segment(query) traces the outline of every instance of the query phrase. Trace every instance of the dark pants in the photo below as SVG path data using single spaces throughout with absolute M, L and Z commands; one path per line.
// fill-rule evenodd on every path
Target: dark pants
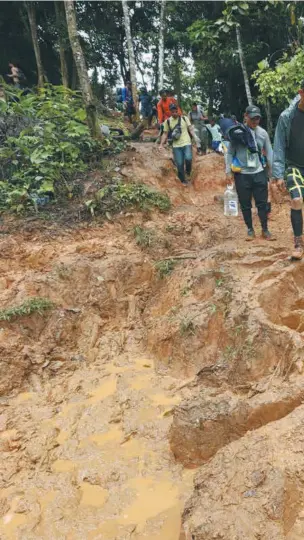
M 179 147 L 173 147 L 174 162 L 175 162 L 177 169 L 179 178 L 181 182 L 185 182 L 185 167 L 186 169 L 186 173 L 189 174 L 191 173 L 192 163 L 192 146 L 190 145 Z
M 253 197 L 258 210 L 258 213 L 263 231 L 267 229 L 267 211 L 268 189 L 268 185 L 267 176 L 265 171 L 254 174 L 249 174 L 235 173 L 235 185 L 239 200 L 244 220 L 248 229 L 252 229 L 252 213 L 251 209 L 252 207 L 251 202 Z

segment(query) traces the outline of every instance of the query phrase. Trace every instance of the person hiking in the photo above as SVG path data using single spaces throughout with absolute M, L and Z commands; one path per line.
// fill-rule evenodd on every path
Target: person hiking
M 219 120 L 219 126 L 224 139 L 224 140 L 228 140 L 226 135 L 229 128 L 237 124 L 237 122 L 236 117 L 228 114 L 221 115 L 221 116 Z
M 132 123 L 132 118 L 136 111 L 134 106 L 132 94 L 132 85 L 130 81 L 126 81 L 126 85 L 122 90 L 122 100 L 124 108 L 125 114 L 128 118 L 130 123 Z
M 160 149 L 164 149 L 164 145 L 167 141 L 169 133 L 171 132 L 173 143 L 173 154 L 178 173 L 178 177 L 183 185 L 187 185 L 188 183 L 185 176 L 190 177 L 192 166 L 192 143 L 191 138 L 195 140 L 194 130 L 188 118 L 180 114 L 177 104 L 171 103 L 170 107 L 171 117 L 164 122 L 164 132 L 161 139 Z M 185 175 L 185 168 L 186 170 L 186 176 Z
M 206 154 L 207 150 L 208 142 L 208 134 L 205 122 L 208 119 L 204 113 L 199 111 L 197 103 L 192 103 L 192 109 L 189 113 L 189 119 L 194 128 L 194 132 L 198 154 Z
M 9 63 L 10 73 L 6 75 L 11 79 L 13 83 L 16 88 L 21 88 L 21 81 L 23 81 L 26 79 L 24 74 L 22 70 L 17 65 L 13 63 Z
M 222 141 L 222 136 L 221 132 L 220 127 L 216 122 L 214 118 L 211 118 L 209 123 L 206 126 L 211 135 L 212 139 L 211 146 L 213 150 L 217 152 Z
M 302 80 L 298 95 L 293 101 L 290 106 L 281 113 L 275 130 L 273 163 L 272 174 L 272 182 L 275 182 L 280 191 L 288 190 L 291 200 L 291 210 L 290 214 L 291 222 L 294 238 L 294 248 L 291 254 L 291 260 L 302 260 L 304 250 L 303 241 L 303 215 L 302 211 L 304 192 L 304 80 Z
M 140 90 L 139 100 L 141 107 L 141 114 L 144 120 L 148 126 L 148 128 L 151 127 L 152 115 L 152 97 L 148 92 L 146 87 L 141 87 Z
M 172 96 L 169 97 L 166 90 L 161 90 L 160 93 L 161 98 L 158 103 L 157 106 L 158 121 L 159 125 L 163 124 L 164 121 L 171 117 L 171 112 L 170 105 L 172 104 L 176 105 L 179 114 L 181 115 L 182 113 L 181 109 L 178 106 L 176 99 Z
M 244 220 L 247 227 L 247 240 L 253 240 L 255 237 L 252 220 L 252 207 L 251 202 L 253 197 L 258 210 L 258 214 L 262 229 L 262 237 L 267 240 L 275 240 L 268 229 L 267 205 L 268 195 L 268 181 L 265 168 L 266 164 L 271 168 L 273 154 L 272 153 L 272 148 L 268 133 L 264 129 L 259 126 L 261 118 L 261 113 L 259 108 L 254 105 L 246 107 L 245 117 L 246 125 L 240 124 L 234 126 L 229 129 L 227 133 L 230 143 L 227 154 L 226 169 L 228 183 L 232 182 L 234 171 L 234 180 Z M 262 153 L 265 154 L 263 158 Z

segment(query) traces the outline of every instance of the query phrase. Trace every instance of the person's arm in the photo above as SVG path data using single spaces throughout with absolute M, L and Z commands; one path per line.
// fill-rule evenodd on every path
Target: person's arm
M 166 144 L 168 138 L 169 128 L 167 120 L 164 125 L 164 130 L 162 135 L 160 144 L 159 148 L 162 149 L 164 149 L 164 145 Z
M 235 152 L 235 149 L 231 142 L 228 146 L 228 148 L 226 158 L 226 174 L 231 183 L 233 178 L 233 172 L 232 174 L 231 167 L 232 163 Z
M 273 179 L 277 181 L 278 186 L 281 187 L 284 185 L 285 161 L 286 155 L 286 140 L 287 120 L 282 114 L 278 121 L 275 133 L 273 154 L 272 169 L 272 173 Z
M 272 168 L 273 156 L 273 152 L 271 142 L 268 134 L 266 131 L 266 135 L 264 143 L 264 149 L 267 160 L 268 170 L 269 177 L 271 177 L 272 173 Z

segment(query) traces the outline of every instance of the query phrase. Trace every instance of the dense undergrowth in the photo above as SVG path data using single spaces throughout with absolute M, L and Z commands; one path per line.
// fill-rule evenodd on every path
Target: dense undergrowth
M 6 90 L 6 101 L 0 101 L 0 209 L 10 209 L 20 212 L 32 207 L 37 207 L 37 202 L 45 200 L 47 195 L 50 199 L 60 196 L 72 198 L 73 192 L 73 179 L 83 171 L 96 167 L 104 153 L 117 150 L 117 145 L 106 139 L 96 140 L 91 137 L 86 122 L 86 114 L 79 94 L 63 87 L 48 86 L 35 93 L 24 95 L 19 91 Z

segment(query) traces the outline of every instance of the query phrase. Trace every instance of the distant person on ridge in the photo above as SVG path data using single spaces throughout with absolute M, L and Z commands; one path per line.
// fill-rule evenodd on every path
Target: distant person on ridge
M 301 260 L 304 252 L 303 237 L 303 215 L 302 211 L 304 192 L 304 80 L 303 80 L 296 99 L 292 102 L 290 106 L 281 113 L 276 128 L 274 142 L 273 171 L 273 179 L 276 183 L 279 189 L 283 191 L 286 187 L 289 192 L 291 199 L 291 211 L 290 215 L 294 238 L 294 249 L 290 257 L 295 260 Z M 285 169 L 286 165 L 286 179 L 284 182 Z
M 245 117 L 246 125 L 240 124 L 231 127 L 227 132 L 230 142 L 227 155 L 226 168 L 228 183 L 231 183 L 234 175 L 234 180 L 244 220 L 247 227 L 247 240 L 253 240 L 255 237 L 252 220 L 252 197 L 254 198 L 258 213 L 262 229 L 262 237 L 267 240 L 273 240 L 275 239 L 268 230 L 267 202 L 268 198 L 268 180 L 266 172 L 266 164 L 271 168 L 273 154 L 268 132 L 259 126 L 261 115 L 260 109 L 254 105 L 246 107 Z
M 122 101 L 124 106 L 125 114 L 128 118 L 130 123 L 132 123 L 132 118 L 136 111 L 134 106 L 132 94 L 132 85 L 130 81 L 127 81 L 126 85 L 122 90 Z
M 204 112 L 199 111 L 197 103 L 192 103 L 192 109 L 189 113 L 189 119 L 194 128 L 194 131 L 198 153 L 199 154 L 206 154 L 207 150 L 208 142 L 208 132 L 204 121 L 208 119 L 204 113 Z
M 174 159 L 178 172 L 178 176 L 182 184 L 186 185 L 188 184 L 186 177 L 190 178 L 192 166 L 192 146 L 191 137 L 193 141 L 195 138 L 193 126 L 191 126 L 189 119 L 181 114 L 177 105 L 172 102 L 170 106 L 171 117 L 164 122 L 164 132 L 161 139 L 160 149 L 164 149 L 164 145 L 167 141 L 169 133 L 171 133 L 173 144 L 173 151 Z M 185 168 L 186 170 L 186 176 L 185 175 Z
M 152 97 L 148 92 L 146 87 L 142 87 L 140 90 L 139 100 L 141 107 L 141 113 L 144 121 L 147 123 L 148 127 L 151 127 L 152 115 Z
M 17 65 L 13 63 L 9 63 L 10 73 L 6 75 L 11 79 L 13 83 L 16 88 L 21 88 L 21 80 L 25 81 L 26 80 L 25 76 L 23 72 Z

